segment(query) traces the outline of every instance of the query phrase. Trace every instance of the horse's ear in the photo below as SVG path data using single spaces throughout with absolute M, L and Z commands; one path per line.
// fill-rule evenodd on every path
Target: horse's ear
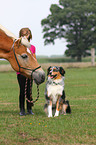
M 21 39 L 23 38 L 20 38 L 16 40 L 16 45 L 19 47 L 21 43 Z

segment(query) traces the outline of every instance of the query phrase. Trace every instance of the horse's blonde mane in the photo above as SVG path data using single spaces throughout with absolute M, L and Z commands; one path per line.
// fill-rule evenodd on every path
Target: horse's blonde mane
M 0 29 L 2 29 L 10 38 L 11 36 L 13 40 L 18 39 L 15 35 L 8 30 L 0 24 Z M 27 47 L 30 48 L 31 44 L 24 38 L 22 37 L 21 43 Z
M 0 29 L 1 29 L 9 36 L 13 38 L 13 40 L 16 39 L 18 39 L 15 35 L 8 30 L 0 24 Z

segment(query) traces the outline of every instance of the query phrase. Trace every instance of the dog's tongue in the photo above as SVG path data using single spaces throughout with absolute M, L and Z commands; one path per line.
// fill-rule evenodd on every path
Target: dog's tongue
M 51 80 L 53 77 L 54 76 L 51 76 Z
M 50 79 L 51 78 L 52 79 L 56 77 L 58 75 L 51 75 Z

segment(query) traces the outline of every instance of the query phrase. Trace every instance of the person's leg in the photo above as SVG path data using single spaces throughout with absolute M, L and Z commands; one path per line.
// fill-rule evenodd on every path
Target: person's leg
M 25 85 L 26 77 L 20 74 L 18 75 L 17 76 L 17 77 L 20 89 L 19 100 L 20 114 L 21 116 L 26 115 L 25 112 Z
M 30 98 L 30 95 L 32 91 L 32 87 L 33 81 L 29 79 L 28 78 L 27 85 L 27 96 L 28 100 L 32 101 L 32 98 Z M 30 104 L 27 100 L 27 114 L 33 114 L 31 115 L 35 114 L 32 112 L 32 107 L 31 102 Z

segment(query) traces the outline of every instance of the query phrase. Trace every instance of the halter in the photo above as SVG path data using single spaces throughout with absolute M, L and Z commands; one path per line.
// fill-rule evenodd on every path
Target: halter
M 14 55 L 19 68 L 19 72 L 20 72 L 20 68 L 27 70 L 31 70 L 32 71 L 31 76 L 32 77 L 33 72 L 38 69 L 42 67 L 40 66 L 32 70 L 31 69 L 20 66 L 20 65 L 16 56 L 15 49 L 14 50 L 14 45 L 16 41 L 16 39 L 14 40 L 11 50 L 13 48 Z
M 30 90 L 32 90 L 31 87 L 32 87 L 31 83 L 32 77 L 33 72 L 36 72 L 34 71 L 38 69 L 42 67 L 40 66 L 32 70 L 28 68 L 22 67 L 20 65 L 16 56 L 15 49 L 14 50 L 14 45 L 16 41 L 16 38 L 14 41 L 11 49 L 13 49 L 14 55 L 19 68 L 19 72 L 20 72 L 20 68 L 27 70 L 31 70 L 32 71 L 31 75 L 30 86 Z M 26 90 L 27 82 L 28 78 L 26 78 L 25 89 L 25 97 L 28 102 L 32 105 L 34 105 L 34 103 L 38 100 L 39 96 L 39 85 L 37 85 L 37 94 L 38 92 L 37 97 L 35 100 L 36 101 L 33 101 L 32 94 L 32 92 L 30 92 L 30 99 L 29 101 L 26 94 Z

